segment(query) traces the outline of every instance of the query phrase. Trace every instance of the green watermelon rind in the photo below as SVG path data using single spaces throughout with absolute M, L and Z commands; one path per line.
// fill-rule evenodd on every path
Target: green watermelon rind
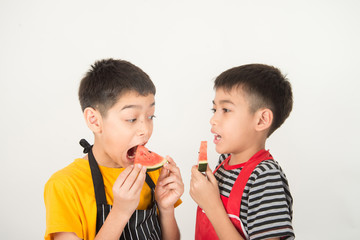
M 161 162 L 155 165 L 150 166 L 146 166 L 147 170 L 147 172 L 149 172 L 157 170 L 161 168 L 162 166 L 168 161 L 164 158 Z
M 207 169 L 207 160 L 201 160 L 203 161 L 199 161 L 198 166 L 198 171 L 203 172 L 205 172 Z

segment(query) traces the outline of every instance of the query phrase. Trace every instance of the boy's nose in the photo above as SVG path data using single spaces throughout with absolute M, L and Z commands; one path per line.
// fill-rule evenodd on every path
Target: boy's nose
M 138 134 L 139 136 L 143 136 L 147 137 L 149 134 L 151 130 L 151 126 L 147 123 L 145 121 L 142 121 L 141 120 L 140 125 L 138 129 Z
M 210 121 L 209 121 L 211 125 L 215 125 L 217 122 L 215 117 L 215 113 L 210 119 Z

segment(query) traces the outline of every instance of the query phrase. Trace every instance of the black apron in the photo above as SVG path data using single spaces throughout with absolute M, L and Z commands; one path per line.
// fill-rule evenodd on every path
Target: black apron
M 154 197 L 155 193 L 155 185 L 150 177 L 147 172 L 145 181 L 151 189 L 152 199 L 152 204 L 150 209 L 144 210 L 135 210 L 135 211 L 124 228 L 119 240 L 136 239 L 142 239 L 161 240 L 161 231 L 158 219 L 158 216 L 156 202 Z M 97 207 L 96 234 L 98 233 L 111 209 L 112 206 L 107 204 L 103 179 L 102 175 L 99 168 L 92 151 L 92 147 L 87 141 L 83 139 L 79 142 L 84 148 L 84 153 L 88 153 L 89 163 L 91 171 L 94 188 Z

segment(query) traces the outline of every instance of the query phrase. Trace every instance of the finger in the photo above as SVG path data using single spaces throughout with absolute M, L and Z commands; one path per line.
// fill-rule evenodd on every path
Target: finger
M 198 169 L 198 165 L 193 165 L 191 169 L 191 173 L 192 172 Z
M 182 189 L 182 185 L 179 185 L 179 184 L 175 182 L 172 182 L 168 184 L 163 187 L 167 190 L 173 190 L 180 193 L 181 192 L 183 188 Z
M 197 169 L 197 165 L 193 165 L 195 166 L 192 166 L 191 171 L 191 177 L 192 179 L 196 179 L 197 177 L 196 171 L 199 171 Z
M 167 162 L 164 164 L 163 169 L 165 169 L 167 170 L 163 172 L 167 173 L 167 175 L 169 175 L 171 171 L 171 167 L 176 167 L 176 163 L 174 161 L 171 157 L 167 155 L 166 158 Z
M 192 174 L 193 169 L 192 167 L 191 174 L 190 183 L 191 183 L 196 180 L 196 176 L 194 176 L 193 172 Z
M 121 172 L 118 177 L 114 183 L 113 188 L 118 189 L 121 187 L 126 180 L 128 176 L 132 171 L 134 166 L 132 165 L 130 165 Z
M 198 166 L 196 165 L 194 165 L 191 170 L 191 177 L 195 179 L 196 180 L 203 178 L 205 176 L 199 171 L 198 170 Z
M 167 154 L 166 159 L 168 162 L 170 164 L 174 166 L 176 166 L 176 164 L 174 160 L 169 156 Z
M 133 169 L 124 182 L 122 186 L 125 190 L 129 190 L 132 186 L 137 178 L 138 175 L 142 168 L 143 167 L 139 164 L 136 164 L 133 168 Z
M 176 182 L 178 183 L 182 183 L 182 181 L 180 179 L 173 175 L 170 176 L 165 178 L 157 184 L 160 186 L 164 186 L 170 183 Z
M 164 168 L 168 170 L 171 173 L 176 175 L 181 176 L 180 170 L 177 166 L 170 163 L 166 163 L 164 166 Z
M 217 184 L 217 181 L 211 169 L 208 167 L 206 171 L 206 175 L 211 183 L 213 184 Z
M 165 167 L 161 168 L 158 180 L 157 181 L 159 182 L 163 179 L 167 177 L 169 175 L 169 171 L 165 168 L 163 168 Z
M 146 176 L 146 168 L 147 167 L 143 166 L 138 175 L 136 179 L 131 187 L 129 191 L 130 194 L 134 194 L 140 192 L 144 184 Z

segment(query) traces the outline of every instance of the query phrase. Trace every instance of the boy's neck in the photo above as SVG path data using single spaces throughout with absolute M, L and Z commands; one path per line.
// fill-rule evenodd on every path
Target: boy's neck
M 93 154 L 98 165 L 101 166 L 112 168 L 121 168 L 121 166 L 114 162 L 109 155 L 106 154 L 102 147 L 97 144 L 96 145 L 96 140 L 95 142 L 92 149 L 93 150 Z
M 259 151 L 263 149 L 265 149 L 265 144 L 266 143 L 255 146 L 254 146 L 238 153 L 231 153 L 231 158 L 228 163 L 230 165 L 235 165 L 240 164 L 246 162 Z

